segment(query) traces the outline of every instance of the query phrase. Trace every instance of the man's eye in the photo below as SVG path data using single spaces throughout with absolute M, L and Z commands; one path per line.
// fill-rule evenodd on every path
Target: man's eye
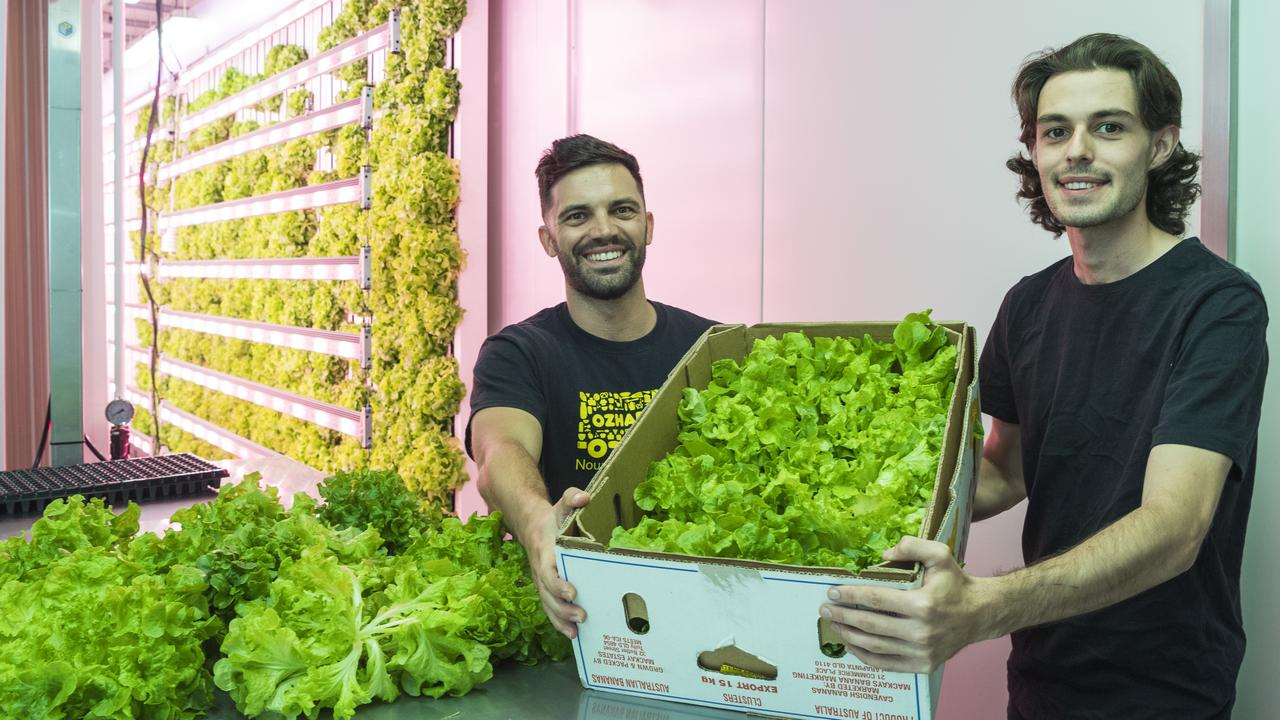
M 1120 132 L 1124 129 L 1121 125 L 1111 122 L 1101 124 L 1098 128 L 1098 131 L 1104 134 L 1115 134 Z
M 1066 137 L 1067 131 L 1063 128 L 1057 127 L 1047 129 L 1044 133 L 1044 138 L 1051 140 L 1058 140 Z
M 575 224 L 581 222 L 586 219 L 585 213 L 579 212 L 571 213 L 565 217 L 565 221 L 569 223 Z
M 617 208 L 616 212 L 619 216 L 626 217 L 633 217 L 637 211 L 633 208 L 624 206 Z

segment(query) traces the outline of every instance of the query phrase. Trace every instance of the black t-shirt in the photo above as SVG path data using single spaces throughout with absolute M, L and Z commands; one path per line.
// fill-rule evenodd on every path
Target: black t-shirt
M 472 415 L 488 407 L 507 407 L 527 411 L 541 423 L 543 434 L 540 467 L 551 501 L 556 502 L 568 487 L 584 488 L 689 348 L 714 322 L 680 309 L 651 301 L 656 313 L 656 325 L 647 335 L 634 341 L 616 342 L 593 336 L 574 323 L 564 302 L 541 311 L 522 322 L 507 327 L 484 341 L 475 367 L 471 400 Z M 466 433 L 466 449 L 471 453 L 470 423 Z
M 1019 424 L 1028 504 L 1021 545 L 1027 564 L 1070 549 L 1140 505 L 1148 452 L 1158 444 L 1183 444 L 1219 452 L 1233 461 L 1214 520 L 1191 570 L 1109 608 L 1013 633 L 1009 670 L 1011 717 L 1048 718 L 1229 718 L 1245 642 L 1241 616 L 1239 581 L 1247 517 L 1253 489 L 1259 415 L 1268 359 L 1265 338 L 1267 314 L 1262 292 L 1250 276 L 1208 251 L 1194 238 L 1186 239 L 1139 272 L 1109 285 L 1085 285 L 1077 279 L 1070 256 L 1019 283 L 1006 294 L 980 361 L 982 411 L 1005 422 Z

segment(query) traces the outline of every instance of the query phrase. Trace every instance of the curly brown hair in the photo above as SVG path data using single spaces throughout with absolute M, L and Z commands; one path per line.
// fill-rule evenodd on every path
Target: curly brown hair
M 1147 47 L 1129 38 L 1112 34 L 1098 33 L 1084 36 L 1057 50 L 1049 50 L 1030 58 L 1022 65 L 1012 86 L 1012 96 L 1021 118 L 1020 140 L 1030 153 L 1034 151 L 1037 110 L 1040 92 L 1051 77 L 1064 72 L 1100 69 L 1125 70 L 1133 80 L 1138 100 L 1138 114 L 1144 126 L 1150 131 L 1181 126 L 1182 95 L 1178 81 L 1163 62 Z M 1188 150 L 1179 142 L 1168 160 L 1148 173 L 1146 208 L 1149 219 L 1157 228 L 1174 235 L 1182 235 L 1186 228 L 1185 218 L 1201 191 L 1197 181 L 1200 155 Z M 1020 176 L 1020 188 L 1015 196 L 1026 201 L 1032 221 L 1059 237 L 1066 228 L 1053 214 L 1045 198 L 1038 171 L 1031 159 L 1020 153 L 1007 160 L 1006 167 Z

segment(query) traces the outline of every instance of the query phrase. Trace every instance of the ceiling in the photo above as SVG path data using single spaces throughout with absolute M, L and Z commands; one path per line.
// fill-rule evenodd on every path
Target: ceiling
M 139 0 L 135 3 L 124 3 L 124 13 L 125 49 L 134 44 L 137 40 L 157 26 L 157 4 L 155 0 Z M 103 29 L 102 58 L 104 73 L 111 68 L 111 46 L 113 34 L 112 0 L 100 0 L 102 9 L 102 25 Z M 160 13 L 164 20 L 175 15 L 181 16 L 187 15 L 189 6 L 194 4 L 194 0 L 160 0 Z

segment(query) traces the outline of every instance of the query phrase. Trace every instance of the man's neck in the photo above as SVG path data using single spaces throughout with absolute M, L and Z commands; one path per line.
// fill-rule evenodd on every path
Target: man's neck
M 1076 277 L 1084 284 L 1097 285 L 1116 282 L 1132 275 L 1156 260 L 1179 242 L 1179 238 L 1163 231 L 1151 224 L 1146 215 L 1144 202 L 1136 211 L 1105 225 L 1083 228 L 1067 228 L 1068 239 L 1071 246 Z
M 657 316 L 655 308 L 647 301 L 641 279 L 625 295 L 612 300 L 600 300 L 586 296 L 570 287 L 566 287 L 567 305 L 572 321 L 589 334 L 611 341 L 624 342 L 639 339 L 652 331 L 656 324 Z

